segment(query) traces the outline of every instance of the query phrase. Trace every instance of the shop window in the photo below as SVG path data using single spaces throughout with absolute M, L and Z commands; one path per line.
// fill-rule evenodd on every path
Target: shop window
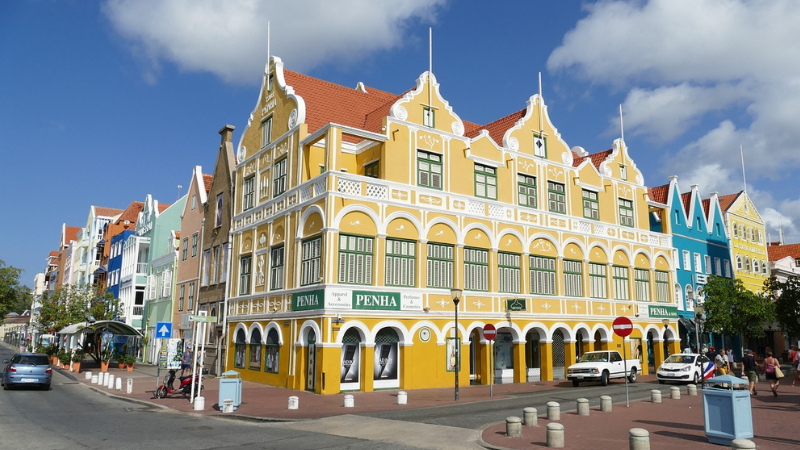
M 254 329 L 252 333 L 249 348 L 250 346 L 250 355 L 248 368 L 251 370 L 261 370 L 262 349 L 261 334 L 258 329 Z
M 267 333 L 266 348 L 266 353 L 264 369 L 267 372 L 274 373 L 278 373 L 279 367 L 280 348 L 277 330 L 272 329 Z
M 237 331 L 234 347 L 235 347 L 234 351 L 235 355 L 234 360 L 234 368 L 245 368 L 246 349 L 247 347 L 245 331 L 241 329 Z

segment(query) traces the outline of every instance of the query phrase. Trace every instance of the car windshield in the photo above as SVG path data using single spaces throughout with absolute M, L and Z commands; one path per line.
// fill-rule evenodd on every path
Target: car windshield
M 581 362 L 608 362 L 608 354 L 605 352 L 601 352 L 597 353 L 588 353 L 584 354 L 581 358 Z
M 686 364 L 694 364 L 694 356 L 674 354 L 670 356 L 666 359 L 665 363 Z

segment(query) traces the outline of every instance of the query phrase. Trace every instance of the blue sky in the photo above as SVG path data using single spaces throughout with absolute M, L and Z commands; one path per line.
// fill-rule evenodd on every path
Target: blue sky
M 227 123 L 236 126 L 235 144 L 256 101 L 267 53 L 267 21 L 271 24 L 271 53 L 284 59 L 286 68 L 354 88 L 357 82 L 398 94 L 414 86 L 416 78 L 428 68 L 428 27 L 433 27 L 433 69 L 445 97 L 464 120 L 483 124 L 524 108 L 527 99 L 538 91 L 538 72 L 542 72 L 544 96 L 551 118 L 567 143 L 593 152 L 608 149 L 619 134 L 618 107 L 623 104 L 626 144 L 650 187 L 667 183 L 669 175 L 678 175 L 682 191 L 697 183 L 703 195 L 737 193 L 743 186 L 739 145 L 744 147 L 748 187 L 774 241 L 781 223 L 788 242 L 800 242 L 800 186 L 795 176 L 800 165 L 798 110 L 800 103 L 800 11 L 791 0 L 764 2 L 737 0 L 656 0 L 583 2 L 410 0 L 383 2 L 368 0 L 314 1 L 198 0 L 10 0 L 0 4 L 0 126 L 4 142 L 0 175 L 6 194 L 3 199 L 4 220 L 0 221 L 0 260 L 25 270 L 23 281 L 28 285 L 43 268 L 49 251 L 57 248 L 61 225 L 84 226 L 91 205 L 121 208 L 150 194 L 164 204 L 176 201 L 180 184 L 186 192 L 194 164 L 211 173 L 219 141 L 218 130 Z

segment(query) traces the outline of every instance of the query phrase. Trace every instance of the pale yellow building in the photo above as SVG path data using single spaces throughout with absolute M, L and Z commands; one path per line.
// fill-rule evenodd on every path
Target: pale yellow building
M 461 350 L 460 384 L 488 383 L 492 373 L 497 383 L 565 379 L 565 368 L 581 353 L 595 349 L 624 349 L 610 327 L 616 316 L 630 316 L 636 328 L 625 350 L 639 353 L 646 365 L 648 353 L 658 364 L 664 357 L 666 338 L 673 353 L 679 346 L 670 235 L 649 231 L 648 212 L 664 206 L 650 201 L 642 176 L 621 139 L 609 150 L 590 155 L 578 147 L 570 149 L 551 122 L 541 98 L 534 94 L 520 111 L 483 126 L 462 120 L 441 95 L 436 77 L 426 71 L 413 88 L 398 96 L 358 84 L 353 89 L 285 70 L 280 58 L 272 57 L 266 69 L 263 85 L 238 149 L 227 321 L 230 351 L 226 368 L 240 371 L 245 380 L 325 393 L 453 386 L 456 348 Z M 481 331 L 487 323 L 498 328 L 492 368 L 489 346 Z M 451 288 L 462 289 L 458 311 L 459 348 L 454 339 L 455 311 Z
M 730 232 L 730 238 L 731 260 L 735 278 L 741 279 L 745 287 L 752 292 L 757 293 L 764 292 L 764 282 L 769 276 L 769 262 L 766 239 L 765 224 L 745 190 L 738 193 L 718 197 L 727 227 Z

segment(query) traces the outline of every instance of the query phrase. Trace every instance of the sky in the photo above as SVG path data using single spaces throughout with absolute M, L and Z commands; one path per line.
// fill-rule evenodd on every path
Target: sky
M 5 213 L 0 223 L 0 261 L 24 269 L 22 281 L 32 287 L 35 274 L 44 271 L 49 252 L 58 248 L 62 224 L 84 227 L 91 205 L 122 209 L 150 194 L 161 203 L 172 203 L 187 190 L 195 164 L 212 173 L 223 125 L 235 125 L 235 145 L 257 100 L 268 53 L 281 57 L 287 69 L 354 88 L 358 83 L 397 94 L 410 89 L 429 64 L 429 27 L 432 31 L 432 67 L 444 97 L 463 120 L 484 124 L 524 108 L 528 99 L 539 91 L 538 72 L 549 116 L 567 144 L 595 152 L 608 149 L 620 134 L 619 109 L 622 104 L 625 141 L 648 186 L 665 185 L 674 174 L 684 192 L 697 183 L 702 195 L 738 193 L 745 187 L 767 225 L 768 238 L 775 241 L 782 226 L 787 243 L 800 242 L 800 121 L 800 9 L 793 0 L 636 0 L 632 1 L 326 0 L 7 0 L 0 3 L 0 134 L 3 140 L 0 179 L 6 195 L 0 201 Z

